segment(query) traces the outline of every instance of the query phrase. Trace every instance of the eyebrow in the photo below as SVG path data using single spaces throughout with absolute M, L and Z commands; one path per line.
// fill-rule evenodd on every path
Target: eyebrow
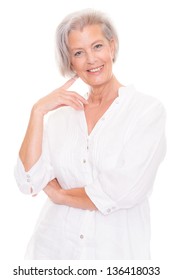
M 98 40 L 94 41 L 91 45 L 91 46 L 95 45 L 95 44 L 100 42 L 101 43 L 102 42 L 103 44 L 103 40 Z M 71 49 L 71 51 L 80 50 L 84 49 L 81 47 L 76 48 L 78 47 Z

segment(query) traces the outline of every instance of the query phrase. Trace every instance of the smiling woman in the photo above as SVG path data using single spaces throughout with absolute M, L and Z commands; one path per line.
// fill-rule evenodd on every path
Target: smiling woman
M 132 86 L 123 86 L 116 78 L 112 69 L 118 50 L 118 39 L 115 30 L 107 16 L 100 12 L 91 10 L 84 10 L 69 15 L 59 25 L 56 32 L 59 63 L 58 65 L 63 75 L 72 77 L 66 83 L 38 101 L 33 106 L 26 134 L 20 149 L 15 174 L 19 188 L 24 193 L 34 195 L 43 190 L 49 198 L 42 211 L 35 230 L 29 243 L 25 258 L 31 259 L 150 259 L 150 216 L 148 198 L 151 192 L 157 170 L 165 154 L 165 111 L 159 100 L 139 92 Z M 87 99 L 68 89 L 79 77 L 88 85 Z M 49 116 L 48 123 L 44 125 L 44 116 L 54 109 L 54 113 Z
M 93 10 L 87 9 L 85 10 L 73 13 L 64 18 L 57 28 L 56 33 L 56 41 L 57 49 L 58 65 L 62 74 L 69 76 L 73 75 L 73 70 L 71 67 L 71 56 L 70 54 L 79 56 L 85 54 L 85 50 L 83 50 L 84 45 L 76 39 L 75 46 L 71 46 L 69 40 L 75 30 L 76 34 L 80 34 L 82 41 L 82 31 L 87 27 L 95 27 L 95 36 L 92 42 L 88 41 L 87 33 L 83 33 L 83 40 L 87 45 L 91 43 L 94 51 L 101 48 L 103 43 L 105 43 L 105 38 L 107 43 L 113 42 L 114 48 L 112 56 L 113 63 L 114 61 L 115 63 L 119 47 L 119 43 L 117 34 L 116 30 L 108 17 L 103 13 Z M 100 32 L 97 37 L 97 31 Z M 99 39 L 99 34 L 101 36 Z M 72 53 L 69 51 L 72 50 Z M 98 41 L 101 40 L 101 42 Z
M 78 30 L 71 31 L 68 40 L 69 44 L 69 48 L 71 55 L 71 69 L 75 69 L 75 71 L 80 78 L 86 83 L 92 86 L 96 85 L 103 84 L 109 79 L 111 79 L 112 75 L 112 63 L 114 55 L 115 49 L 115 42 L 113 38 L 109 41 L 105 38 L 101 29 L 99 25 L 92 25 L 84 27 L 82 31 Z

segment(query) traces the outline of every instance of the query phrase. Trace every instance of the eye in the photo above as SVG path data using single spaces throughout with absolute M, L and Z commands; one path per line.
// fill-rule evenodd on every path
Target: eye
M 78 51 L 74 53 L 75 58 L 76 57 L 78 57 L 82 56 L 83 52 L 82 51 Z
M 103 44 L 99 44 L 101 43 L 97 44 L 93 47 L 97 50 L 98 50 L 102 48 L 103 46 Z

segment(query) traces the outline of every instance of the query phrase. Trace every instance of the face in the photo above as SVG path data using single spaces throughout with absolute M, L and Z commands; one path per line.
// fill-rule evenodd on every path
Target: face
M 104 36 L 100 26 L 98 25 L 90 25 L 85 27 L 82 31 L 78 30 L 74 30 L 70 32 L 68 39 L 69 39 L 71 66 L 73 70 L 83 81 L 91 86 L 100 86 L 104 84 L 109 81 L 112 76 L 112 66 L 114 54 L 114 50 L 115 44 L 114 40 L 108 41 Z

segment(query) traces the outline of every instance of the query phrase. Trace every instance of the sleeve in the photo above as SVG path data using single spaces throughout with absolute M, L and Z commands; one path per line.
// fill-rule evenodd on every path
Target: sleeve
M 99 174 L 94 182 L 84 187 L 87 194 L 102 214 L 106 215 L 118 210 L 123 209 L 130 208 L 138 204 L 146 198 L 151 192 L 157 170 L 166 153 L 165 124 L 166 115 L 163 106 L 158 102 L 146 110 L 129 130 L 126 135 L 126 138 L 124 143 L 124 147 L 121 152 L 121 165 L 117 167 L 113 167 L 107 171 Z
M 31 194 L 33 195 L 39 193 L 51 180 L 55 178 L 54 171 L 53 167 L 51 163 L 50 156 L 47 134 L 45 129 L 43 138 L 42 153 L 40 157 L 36 163 L 34 164 L 30 170 L 26 172 L 24 168 L 23 164 L 20 158 L 19 156 L 14 170 L 14 175 L 18 186 L 21 192 L 25 194 Z

